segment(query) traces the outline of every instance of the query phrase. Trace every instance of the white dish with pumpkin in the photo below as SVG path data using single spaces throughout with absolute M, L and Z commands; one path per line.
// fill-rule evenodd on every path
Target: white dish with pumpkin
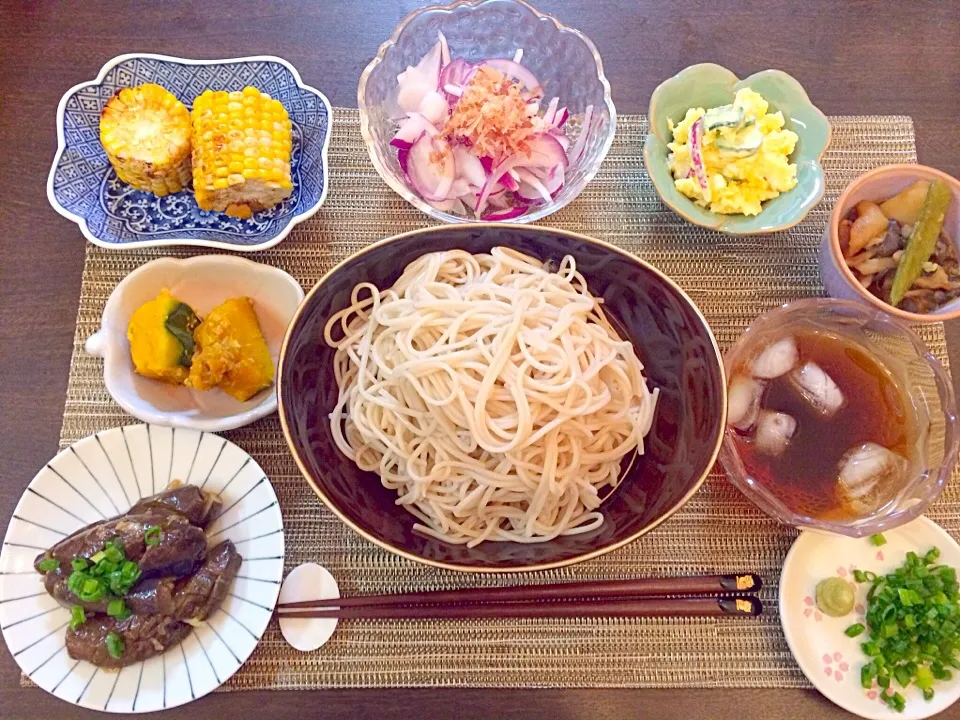
M 215 432 L 241 427 L 276 411 L 277 401 L 274 381 L 279 354 L 286 328 L 305 294 L 297 281 L 283 270 L 237 257 L 210 255 L 185 259 L 159 258 L 130 273 L 114 290 L 105 306 L 100 329 L 86 340 L 86 352 L 104 358 L 104 380 L 107 391 L 125 411 L 145 422 Z

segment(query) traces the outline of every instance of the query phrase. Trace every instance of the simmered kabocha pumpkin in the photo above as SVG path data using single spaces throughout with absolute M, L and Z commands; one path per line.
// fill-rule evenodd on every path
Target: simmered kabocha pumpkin
M 258 392 L 272 384 L 274 376 L 274 366 L 255 313 L 252 301 L 246 297 L 231 298 L 212 310 L 193 334 L 197 347 L 186 384 L 198 390 L 205 390 L 218 387 L 239 401 L 246 401 Z
M 171 295 L 165 288 L 156 298 L 139 307 L 132 316 L 127 331 L 132 360 L 138 374 L 174 384 L 182 384 L 188 376 L 195 345 L 193 335 L 194 331 L 200 324 L 200 320 L 191 308 Z

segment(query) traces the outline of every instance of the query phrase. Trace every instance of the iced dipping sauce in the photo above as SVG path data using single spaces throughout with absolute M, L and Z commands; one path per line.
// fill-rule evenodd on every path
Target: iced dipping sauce
M 841 333 L 801 320 L 756 337 L 753 351 L 744 353 L 730 372 L 728 425 L 735 429 L 734 440 L 747 474 L 770 491 L 791 513 L 823 520 L 848 520 L 866 517 L 894 500 L 912 471 L 920 464 L 920 425 L 915 408 L 897 380 L 897 373 L 884 361 Z

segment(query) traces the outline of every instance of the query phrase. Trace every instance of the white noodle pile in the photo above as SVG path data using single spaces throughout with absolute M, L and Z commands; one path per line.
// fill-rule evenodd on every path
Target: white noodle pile
M 631 342 L 620 339 L 568 255 L 555 273 L 547 271 L 539 260 L 500 246 L 487 254 L 472 255 L 461 250 L 426 254 L 408 266 L 393 287 L 383 292 L 368 282 L 355 286 L 350 305 L 333 316 L 325 327 L 325 342 L 336 348 L 335 369 L 340 398 L 329 419 L 339 449 L 364 470 L 378 472 L 385 487 L 398 491 L 398 501 L 423 523 L 417 530 L 449 542 L 474 546 L 486 540 L 533 542 L 594 530 L 603 523 L 598 490 L 617 484 L 622 458 L 635 449 L 642 454 L 644 437 L 651 427 L 658 391 L 649 391 Z

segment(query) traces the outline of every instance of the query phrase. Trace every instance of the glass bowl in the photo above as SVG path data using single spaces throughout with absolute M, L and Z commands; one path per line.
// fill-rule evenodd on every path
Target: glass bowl
M 777 481 L 773 478 L 764 484 L 751 475 L 745 466 L 739 445 L 744 444 L 733 427 L 726 427 L 720 458 L 729 480 L 763 511 L 783 523 L 800 528 L 831 532 L 852 537 L 861 537 L 899 526 L 919 516 L 937 498 L 949 479 L 957 459 L 958 439 L 955 399 L 950 377 L 913 330 L 888 314 L 854 302 L 824 299 L 808 299 L 790 303 L 771 311 L 755 320 L 724 357 L 727 378 L 732 379 L 737 368 L 797 324 L 842 337 L 858 346 L 880 362 L 892 381 L 901 389 L 917 420 L 918 432 L 915 456 L 892 498 L 868 515 L 849 519 L 824 519 L 806 516 L 789 508 L 768 485 L 776 489 Z
M 460 0 L 447 5 L 433 5 L 413 12 L 404 19 L 361 75 L 358 92 L 361 132 L 374 166 L 386 183 L 407 201 L 434 219 L 449 223 L 476 222 L 475 218 L 458 216 L 435 209 L 410 187 L 398 162 L 396 149 L 388 145 L 395 132 L 397 76 L 409 66 L 415 66 L 437 41 L 439 31 L 447 38 L 452 58 L 461 57 L 472 62 L 493 58 L 512 58 L 517 49 L 523 48 L 522 63 L 541 81 L 546 98 L 559 97 L 561 106 L 567 106 L 571 115 L 565 126 L 575 141 L 586 106 L 594 105 L 594 129 L 581 157 L 566 170 L 564 185 L 554 199 L 508 222 L 527 223 L 542 219 L 563 207 L 576 198 L 594 176 L 612 144 L 616 126 L 616 112 L 598 51 L 592 42 L 578 31 L 567 27 L 554 18 L 539 12 L 522 0 Z

